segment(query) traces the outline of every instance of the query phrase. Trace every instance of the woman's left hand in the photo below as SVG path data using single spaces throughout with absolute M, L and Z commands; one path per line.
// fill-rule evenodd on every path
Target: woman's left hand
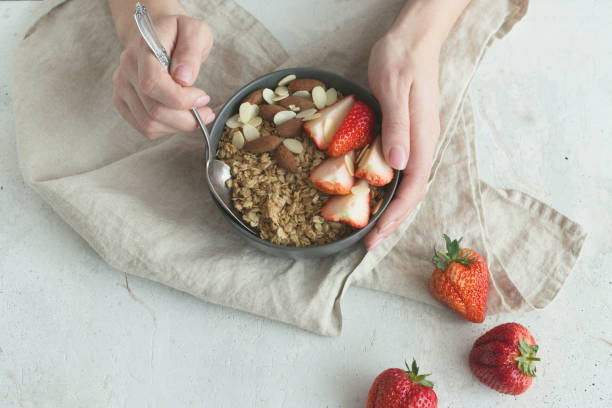
M 375 248 L 383 239 L 389 235 L 406 219 L 425 196 L 433 158 L 440 132 L 439 109 L 439 47 L 422 41 L 417 41 L 389 32 L 374 45 L 370 53 L 368 75 L 370 88 L 379 101 L 382 111 L 382 142 L 385 158 L 392 167 L 403 171 L 403 178 L 393 200 L 374 228 L 364 240 L 368 250 Z

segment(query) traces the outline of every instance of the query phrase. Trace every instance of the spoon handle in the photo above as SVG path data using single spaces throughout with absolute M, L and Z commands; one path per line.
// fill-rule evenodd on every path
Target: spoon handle
M 137 26 L 143 38 L 160 63 L 168 70 L 170 66 L 170 58 L 158 35 L 147 8 L 139 2 L 137 2 L 135 7 L 134 16 Z M 197 109 L 194 106 L 191 110 L 200 128 L 204 134 L 207 149 L 206 154 L 210 157 L 210 144 L 208 131 Z

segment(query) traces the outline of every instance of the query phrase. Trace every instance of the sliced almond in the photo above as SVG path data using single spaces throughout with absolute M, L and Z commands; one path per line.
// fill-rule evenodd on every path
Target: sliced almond
M 232 135 L 232 145 L 238 149 L 240 149 L 244 146 L 245 142 L 245 139 L 241 131 L 235 131 Z
M 259 109 L 258 105 L 255 105 L 248 102 L 245 102 L 240 105 L 239 110 L 239 118 L 240 122 L 246 124 L 257 115 Z
M 226 122 L 226 124 L 228 127 L 233 129 L 241 126 L 241 124 L 239 120 L 239 114 L 238 114 L 231 116 Z
M 257 127 L 261 125 L 263 121 L 262 117 L 258 116 L 256 116 L 247 123 L 252 126 Z
M 296 79 L 296 75 L 292 74 L 291 74 L 284 77 L 278 82 L 278 86 L 285 86 L 291 82 Z
M 287 87 L 285 86 L 278 86 L 275 90 L 275 94 L 279 96 L 289 96 L 289 91 Z
M 298 112 L 300 111 L 300 108 L 298 106 L 291 104 L 288 106 L 291 111 Z
M 300 90 L 293 93 L 292 96 L 300 97 L 302 98 L 309 99 L 311 96 L 309 91 L 304 90 Z
M 331 105 L 337 101 L 337 96 L 338 96 L 337 92 L 335 88 L 329 88 L 326 92 L 326 98 L 327 96 L 326 102 L 326 106 L 327 106 Z
M 300 78 L 294 80 L 288 84 L 289 91 L 293 93 L 301 90 L 310 91 L 317 86 L 325 87 L 325 85 L 320 81 L 314 79 L 308 78 Z
M 282 143 L 293 153 L 298 155 L 302 153 L 303 151 L 303 146 L 301 142 L 299 140 L 291 138 L 286 138 L 288 139 L 284 139 Z
M 275 95 L 272 99 L 273 102 L 276 102 L 284 99 L 288 97 L 290 95 Z
M 315 114 L 318 111 L 314 108 L 310 108 L 310 109 L 303 110 L 297 114 L 297 118 L 304 118 Z
M 356 161 L 354 161 L 358 164 L 359 164 L 361 160 L 365 155 L 369 149 L 369 144 L 362 149 L 358 155 Z
M 274 104 L 274 102 L 272 99 L 274 96 L 274 91 L 268 88 L 264 88 L 262 92 L 262 96 L 265 102 L 266 102 L 269 104 Z
M 375 205 L 373 210 L 372 211 L 372 215 L 374 215 L 379 212 L 381 208 L 383 203 L 383 199 L 379 199 Z
M 321 114 L 317 112 L 318 113 L 315 113 L 302 119 L 303 121 L 307 121 L 317 119 L 321 117 Z
M 344 156 L 344 160 L 346 168 L 348 172 L 351 176 L 354 176 L 354 164 L 349 154 L 345 154 Z
M 274 116 L 273 121 L 277 126 L 287 121 L 296 117 L 296 113 L 292 111 L 286 110 L 278 112 Z
M 260 137 L 260 134 L 257 128 L 249 124 L 247 124 L 243 126 L 243 134 L 246 141 L 249 142 L 254 140 Z
M 312 98 L 315 105 L 318 109 L 322 109 L 326 106 L 327 96 L 326 92 L 324 88 L 320 86 L 317 86 L 312 89 Z
M 297 164 L 293 155 L 289 149 L 283 144 L 280 144 L 274 152 L 274 158 L 282 168 L 288 171 L 293 172 L 297 172 L 298 168 L 297 169 Z
M 355 195 L 361 195 L 368 194 L 370 190 L 369 187 L 362 184 L 360 184 L 353 186 L 351 189 L 351 193 Z
M 273 150 L 277 148 L 281 143 L 281 139 L 272 135 L 257 138 L 248 142 L 244 145 L 243 150 L 248 152 L 255 153 L 259 153 L 268 152 Z

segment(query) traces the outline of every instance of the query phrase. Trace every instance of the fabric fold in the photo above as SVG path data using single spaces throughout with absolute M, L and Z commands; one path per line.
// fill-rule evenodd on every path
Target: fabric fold
M 285 322 L 325 335 L 339 335 L 342 325 L 341 298 L 351 284 L 393 293 L 437 306 L 426 287 L 431 271 L 432 244 L 439 243 L 443 232 L 460 237 L 488 259 L 491 271 L 489 314 L 543 307 L 553 299 L 576 262 L 585 236 L 579 226 L 533 198 L 516 191 L 496 190 L 478 179 L 474 142 L 473 116 L 465 93 L 491 41 L 506 34 L 526 12 L 527 0 L 507 0 L 491 3 L 485 0 L 473 0 L 453 30 L 442 51 L 440 80 L 442 137 L 437 150 L 426 199 L 404 224 L 376 250 L 368 253 L 359 245 L 329 258 L 300 261 L 270 257 L 249 247 L 220 217 L 206 189 L 202 171 L 203 146 L 199 134 L 178 134 L 150 143 L 123 121 L 111 105 L 111 77 L 121 51 L 105 1 L 58 0 L 42 4 L 36 21 L 16 52 L 13 87 L 19 159 L 25 180 L 113 267 L 131 274 L 150 279 L 209 301 Z M 279 67 L 317 66 L 339 72 L 366 86 L 369 48 L 391 24 L 404 0 L 396 0 L 374 5 L 339 32 L 290 57 L 264 26 L 233 1 L 200 2 L 192 0 L 183 2 L 190 15 L 207 20 L 215 35 L 215 45 L 197 82 L 218 103 L 226 100 L 242 85 Z M 39 112 L 38 121 L 31 120 L 31 111 Z M 521 265 L 521 260 L 529 260 L 529 269 Z

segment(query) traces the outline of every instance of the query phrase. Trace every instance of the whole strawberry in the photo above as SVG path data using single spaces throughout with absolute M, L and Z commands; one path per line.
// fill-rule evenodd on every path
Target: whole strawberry
M 467 320 L 478 323 L 483 322 L 486 314 L 486 306 L 489 277 L 487 263 L 477 252 L 467 248 L 460 248 L 461 239 L 453 241 L 444 233 L 448 253 L 434 250 L 433 262 L 437 267 L 430 278 L 430 291 L 434 297 L 454 310 Z
M 407 371 L 397 368 L 387 369 L 377 376 L 372 385 L 368 394 L 368 398 L 366 408 L 437 408 L 437 396 L 433 389 L 433 383 L 425 378 L 430 374 L 418 374 L 418 367 L 414 359 L 410 369 L 406 363 Z
M 476 377 L 483 383 L 501 393 L 516 395 L 525 392 L 531 384 L 536 372 L 535 361 L 540 361 L 540 358 L 535 357 L 538 349 L 534 339 L 528 330 L 523 326 L 517 323 L 506 323 L 493 328 L 476 340 L 469 357 L 470 368 Z
M 375 114 L 368 105 L 361 101 L 355 101 L 351 108 L 332 138 L 328 150 L 329 155 L 333 157 L 339 156 L 349 151 L 363 148 L 373 140 L 375 129 Z

